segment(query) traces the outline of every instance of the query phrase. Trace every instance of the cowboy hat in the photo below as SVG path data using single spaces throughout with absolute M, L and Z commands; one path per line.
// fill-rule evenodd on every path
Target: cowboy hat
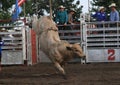
M 6 29 L 4 28 L 0 29 L 4 31 Z
M 103 9 L 105 9 L 102 5 L 100 8 L 99 6 L 99 11 Z
M 70 12 L 76 12 L 73 7 L 72 9 L 71 7 Z
M 57 8 L 64 8 L 62 9 L 66 8 L 62 5 L 61 5 Z
M 116 4 L 115 3 L 111 3 L 113 4 L 109 5 L 109 7 L 116 7 Z

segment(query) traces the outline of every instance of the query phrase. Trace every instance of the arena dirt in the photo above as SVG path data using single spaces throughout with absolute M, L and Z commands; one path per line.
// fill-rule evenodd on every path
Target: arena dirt
M 93 63 L 87 64 L 73 63 L 67 64 L 67 66 L 65 68 L 67 75 L 67 79 L 62 79 L 64 78 L 60 75 L 55 73 L 55 69 L 52 64 L 44 63 L 41 63 L 30 66 L 3 66 L 2 72 L 0 74 L 0 85 L 120 85 L 120 63 Z

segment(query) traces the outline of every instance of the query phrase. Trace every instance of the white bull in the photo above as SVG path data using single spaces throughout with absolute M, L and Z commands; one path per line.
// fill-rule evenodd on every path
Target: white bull
M 76 44 L 70 44 L 66 41 L 64 41 L 60 40 L 60 38 L 58 32 L 58 28 L 57 28 L 55 23 L 53 21 L 49 16 L 44 16 L 39 19 L 35 18 L 34 17 L 33 22 L 32 24 L 34 29 L 38 36 L 40 40 L 39 39 L 40 43 L 40 48 L 49 58 L 58 70 L 64 75 L 66 74 L 63 67 L 61 66 L 64 66 L 66 62 L 73 58 L 75 56 L 81 57 L 85 57 L 84 52 L 83 54 L 81 47 L 80 49 L 80 45 Z

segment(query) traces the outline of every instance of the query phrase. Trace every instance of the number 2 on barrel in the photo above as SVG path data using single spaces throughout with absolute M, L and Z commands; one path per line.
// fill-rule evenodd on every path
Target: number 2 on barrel
M 108 60 L 115 60 L 115 50 L 113 49 L 108 49 Z

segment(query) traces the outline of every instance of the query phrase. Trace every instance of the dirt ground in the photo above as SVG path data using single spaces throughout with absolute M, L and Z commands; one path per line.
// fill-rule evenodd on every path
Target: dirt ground
M 40 63 L 35 65 L 29 66 L 3 66 L 2 72 L 0 74 L 0 85 L 120 85 L 120 63 L 99 63 L 83 64 L 77 63 L 67 64 L 67 67 L 66 65 L 65 69 L 67 73 L 67 77 L 66 81 L 61 75 L 55 74 L 55 70 L 52 64 L 44 63 Z

